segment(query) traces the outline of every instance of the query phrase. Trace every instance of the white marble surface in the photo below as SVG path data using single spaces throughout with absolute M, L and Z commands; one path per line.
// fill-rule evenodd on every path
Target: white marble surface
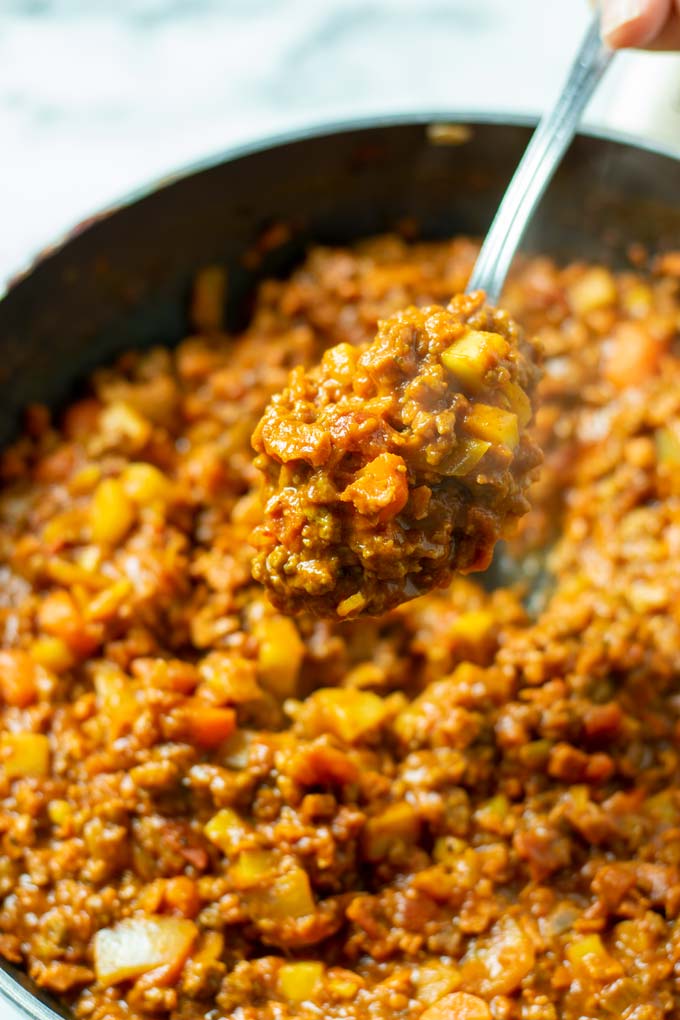
M 47 243 L 90 213 L 150 179 L 212 152 L 269 133 L 325 120 L 402 111 L 466 109 L 539 112 L 554 94 L 589 14 L 585 0 L 0 0 L 0 285 Z M 680 147 L 680 57 L 626 54 L 619 58 L 589 112 L 588 120 Z M 17 1014 L 0 1003 L 1 1020 L 15 1020 Z
M 85 216 L 155 176 L 214 151 L 277 130 L 354 115 L 428 109 L 444 111 L 459 108 L 538 112 L 558 88 L 569 56 L 589 15 L 586 0 L 0 0 L 0 132 L 2 158 L 0 176 L 0 285 L 39 249 Z M 620 57 L 589 112 L 589 120 L 680 145 L 680 57 L 637 55 Z

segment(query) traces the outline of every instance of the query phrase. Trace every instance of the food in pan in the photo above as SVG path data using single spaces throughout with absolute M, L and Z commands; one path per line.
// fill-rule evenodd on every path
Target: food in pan
M 53 419 L 44 408 L 30 408 L 22 435 L 1 457 L 0 951 L 86 1020 L 318 1020 L 658 1020 L 678 1016 L 680 944 L 680 456 L 679 257 L 659 258 L 646 273 L 577 264 L 561 270 L 545 257 L 523 263 L 508 284 L 503 305 L 546 355 L 531 437 L 546 457 L 512 550 L 526 563 L 548 547 L 551 588 L 529 615 L 519 590 L 486 591 L 466 577 L 378 617 L 336 621 L 278 612 L 252 574 L 251 532 L 263 523 L 251 435 L 272 394 L 284 390 L 291 370 L 312 365 L 336 344 L 370 344 L 381 321 L 404 308 L 444 304 L 463 289 L 476 252 L 469 240 L 413 245 L 391 236 L 344 249 L 315 249 L 289 280 L 262 283 L 249 327 L 238 337 L 220 333 L 218 272 L 201 274 L 194 299 L 195 330 L 177 349 L 128 354 L 95 374 L 86 393 Z

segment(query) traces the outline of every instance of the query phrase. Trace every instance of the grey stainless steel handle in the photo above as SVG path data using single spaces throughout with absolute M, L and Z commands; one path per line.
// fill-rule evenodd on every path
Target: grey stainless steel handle
M 491 304 L 498 304 L 508 270 L 531 217 L 575 134 L 583 112 L 614 55 L 601 41 L 599 16 L 596 14 L 586 33 L 561 93 L 553 109 L 543 116 L 505 193 L 480 252 L 468 285 L 468 292 L 484 289 Z

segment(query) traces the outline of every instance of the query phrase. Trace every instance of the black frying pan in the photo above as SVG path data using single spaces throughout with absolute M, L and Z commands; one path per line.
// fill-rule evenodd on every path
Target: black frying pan
M 529 138 L 530 122 L 453 113 L 445 120 L 468 127 L 457 133 L 458 144 L 436 144 L 428 125 L 442 120 L 441 115 L 356 123 L 305 132 L 225 154 L 79 228 L 66 242 L 43 256 L 29 273 L 17 280 L 0 304 L 0 443 L 12 436 L 20 408 L 30 401 L 62 402 L 91 369 L 127 347 L 179 341 L 185 331 L 186 303 L 192 277 L 199 266 L 217 261 L 229 266 L 228 324 L 235 329 L 247 318 L 249 297 L 259 276 L 285 273 L 300 258 L 309 242 L 345 242 L 392 228 L 406 218 L 414 218 L 423 237 L 442 237 L 458 232 L 482 235 Z M 630 241 L 642 242 L 653 251 L 680 246 L 680 155 L 601 134 L 578 136 L 551 186 L 525 244 L 525 249 L 550 253 L 559 259 L 587 258 L 622 264 Z M 14 967 L 1 963 L 0 992 L 30 1020 L 52 1020 L 70 1015 L 38 992 Z M 256 271 L 244 268 L 243 253 L 276 221 L 290 226 L 289 241 L 267 254 Z

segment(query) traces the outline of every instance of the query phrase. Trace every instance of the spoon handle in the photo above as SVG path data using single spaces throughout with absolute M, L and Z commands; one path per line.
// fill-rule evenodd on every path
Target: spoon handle
M 596 14 L 586 33 L 555 106 L 542 117 L 504 195 L 477 259 L 468 286 L 467 291 L 484 290 L 491 304 L 498 303 L 508 270 L 532 215 L 573 138 L 585 108 L 615 53 L 601 42 L 599 18 Z

